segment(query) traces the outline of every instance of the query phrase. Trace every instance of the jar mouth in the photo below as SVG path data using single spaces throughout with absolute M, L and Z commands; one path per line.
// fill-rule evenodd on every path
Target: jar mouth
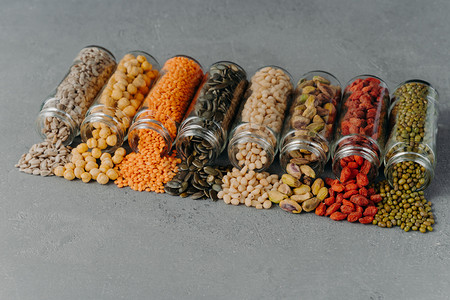
M 243 72 L 246 78 L 247 76 L 247 74 L 245 70 L 238 64 L 234 62 L 226 60 L 223 60 L 215 62 L 209 66 L 208 71 L 214 66 L 216 65 L 223 64 L 231 64 L 237 67 L 239 71 Z
M 282 71 L 289 77 L 291 85 L 293 85 L 293 76 L 284 68 L 277 65 L 268 65 L 261 67 L 256 70 L 255 74 L 259 71 L 263 69 L 268 67 L 276 69 L 280 69 Z
M 404 85 L 411 83 L 418 83 L 426 85 L 430 90 L 430 93 L 427 94 L 426 99 L 429 101 L 433 102 L 436 106 L 438 113 L 439 111 L 439 100 L 438 102 L 439 95 L 438 91 L 432 86 L 432 84 L 424 80 L 418 79 L 412 79 L 405 81 L 396 86 L 393 92 L 390 96 L 391 99 L 395 99 L 391 103 L 389 109 L 389 115 L 394 107 L 395 107 L 399 99 L 395 96 L 395 92 Z
M 186 119 L 180 127 L 175 142 L 177 152 L 183 159 L 187 159 L 187 154 L 184 149 L 184 146 L 190 143 L 190 138 L 195 137 L 200 138 L 210 144 L 213 150 L 210 160 L 211 161 L 215 160 L 220 154 L 224 149 L 226 145 L 226 134 L 220 126 L 216 122 L 212 122 L 210 127 L 206 128 L 201 126 L 201 123 L 207 119 L 200 118 L 193 118 L 189 119 Z
M 393 179 L 392 177 L 393 169 L 396 164 L 408 161 L 412 162 L 417 163 L 425 168 L 425 173 L 423 177 L 425 180 L 424 184 L 420 186 L 417 190 L 419 191 L 424 189 L 429 186 L 434 177 L 433 166 L 428 159 L 424 156 L 418 153 L 414 152 L 406 152 L 398 153 L 390 158 L 387 162 L 385 160 L 385 165 L 384 174 L 391 186 L 393 185 Z
M 378 170 L 381 164 L 381 157 L 382 155 L 381 150 L 377 143 L 370 137 L 356 134 L 352 135 L 344 136 L 338 141 L 334 144 L 333 149 L 333 155 L 332 170 L 335 175 L 340 174 L 342 168 L 340 164 L 340 160 L 344 158 L 349 156 L 356 155 L 360 156 L 367 160 L 372 164 L 372 168 L 367 176 L 371 179 L 378 177 Z
M 277 149 L 276 145 L 272 145 L 265 137 L 256 134 L 243 131 L 233 135 L 229 143 L 227 151 L 229 159 L 234 166 L 239 169 L 243 169 L 243 166 L 240 166 L 238 161 L 236 157 L 237 152 L 239 151 L 238 146 L 239 144 L 254 143 L 266 152 L 267 158 L 267 162 L 263 164 L 261 168 L 255 168 L 254 171 L 257 172 L 261 172 L 267 169 L 272 163 L 276 154 Z
M 38 135 L 44 140 L 48 139 L 47 135 L 44 134 L 43 130 L 45 127 L 46 118 L 56 118 L 65 124 L 69 131 L 68 138 L 62 142 L 62 145 L 66 146 L 71 144 L 73 140 L 79 133 L 79 128 L 76 123 L 70 115 L 66 112 L 54 107 L 48 107 L 41 110 L 36 120 L 36 127 Z
M 147 61 L 152 64 L 152 69 L 158 70 L 158 73 L 161 69 L 161 67 L 159 63 L 155 57 L 146 52 L 142 50 L 135 50 L 125 53 L 127 54 L 131 54 L 136 56 L 141 55 L 145 57 L 146 57 Z
M 85 142 L 90 138 L 92 138 L 92 131 L 95 129 L 93 125 L 95 123 L 101 123 L 106 125 L 117 137 L 117 141 L 116 145 L 112 146 L 108 146 L 104 151 L 111 153 L 121 146 L 127 137 L 126 132 L 122 127 L 122 123 L 118 119 L 107 114 L 103 112 L 97 112 L 93 113 L 88 113 L 81 126 L 80 132 L 81 136 L 83 142 Z
M 328 77 L 335 81 L 335 84 L 332 82 L 330 83 L 334 85 L 335 85 L 337 83 L 340 87 L 342 87 L 341 83 L 337 78 L 337 77 L 330 73 L 326 71 L 322 70 L 312 70 L 302 75 L 300 80 L 306 78 L 311 75 L 316 74 L 320 74 L 325 75 Z M 297 84 L 298 85 L 300 82 L 297 83 Z
M 385 81 L 379 77 L 374 75 L 368 74 L 360 74 L 362 75 L 358 75 L 352 78 L 346 83 L 346 87 L 347 87 L 351 84 L 356 80 L 358 79 L 369 78 L 369 77 L 374 78 L 380 81 L 380 85 L 381 83 L 384 87 L 384 88 L 388 89 L 388 87 Z
M 172 148 L 173 140 L 169 132 L 163 124 L 159 121 L 152 119 L 145 118 L 134 121 L 130 129 L 128 135 L 128 143 L 131 148 L 135 153 L 139 152 L 139 139 L 140 141 L 139 131 L 144 130 L 151 130 L 155 132 L 160 135 L 163 139 L 165 144 L 163 149 L 161 153 L 160 152 L 161 156 L 168 154 Z
M 187 55 L 182 54 L 178 54 L 171 57 L 172 58 L 179 57 L 183 57 L 189 59 L 193 61 L 199 66 L 203 73 L 203 67 L 200 63 L 199 61 L 192 57 Z
M 330 157 L 330 151 L 324 151 L 324 145 L 328 147 L 328 143 L 323 137 L 313 132 L 310 140 L 302 139 L 301 137 L 297 137 L 285 138 L 283 143 L 279 144 L 282 146 L 280 150 L 280 164 L 285 171 L 290 159 L 290 152 L 298 150 L 305 150 L 310 152 L 317 156 L 318 160 L 315 162 L 308 164 L 317 174 L 323 173 L 325 165 Z M 289 135 L 296 134 L 294 132 Z
M 89 45 L 84 47 L 81 49 L 92 48 L 98 48 L 104 51 L 113 58 L 114 62 L 116 59 L 112 52 L 104 47 L 103 46 L 93 45 Z

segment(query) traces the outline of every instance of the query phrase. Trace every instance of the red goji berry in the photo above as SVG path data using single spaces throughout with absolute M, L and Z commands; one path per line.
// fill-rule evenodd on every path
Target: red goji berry
M 352 171 L 351 177 L 352 179 L 356 177 L 357 173 L 358 175 L 359 173 L 358 169 L 351 169 Z
M 360 205 L 355 205 L 355 211 L 361 213 L 361 216 L 364 210 L 363 207 L 359 206 Z
M 362 206 L 367 206 L 369 202 L 369 200 L 365 197 L 361 195 L 357 194 L 350 197 L 350 201 L 357 205 Z
M 362 165 L 364 161 L 364 158 L 358 155 L 354 155 L 353 157 L 355 162 L 359 165 Z
M 355 190 L 357 191 L 358 189 L 358 185 L 353 183 L 349 184 L 346 184 L 345 187 L 345 191 L 350 191 Z M 357 193 L 359 192 L 355 192 Z M 344 198 L 346 198 L 345 196 Z
M 343 220 L 347 218 L 347 214 L 340 212 L 337 211 L 333 213 L 330 216 L 330 217 L 332 220 L 339 221 Z
M 339 193 L 343 191 L 344 191 L 345 188 L 344 185 L 343 185 L 339 183 L 336 183 L 332 185 L 331 188 L 335 191 Z
M 359 192 L 359 194 L 365 197 L 368 197 L 368 191 L 365 187 L 361 187 L 363 188 L 360 188 L 358 192 Z
M 360 188 L 368 185 L 369 183 L 369 179 L 368 181 L 367 175 L 359 173 L 359 174 L 356 175 L 356 178 L 357 184 Z
M 326 210 L 326 206 L 323 202 L 319 204 L 315 211 L 315 214 L 319 216 L 323 216 L 325 214 Z
M 375 205 L 375 203 L 371 200 L 369 198 L 367 206 L 371 206 L 374 207 Z
M 373 206 L 368 206 L 370 207 L 367 207 L 364 211 L 363 215 L 366 216 L 374 216 L 376 215 L 378 211 L 377 207 Z M 342 211 L 342 206 L 341 209 Z
M 355 208 L 354 202 L 353 204 L 351 201 L 344 199 L 342 202 L 343 205 L 352 206 L 350 207 Z
M 354 161 L 352 156 L 347 156 L 341 159 L 343 160 L 347 163 L 353 161 Z
M 348 167 L 344 167 L 341 171 L 340 177 L 340 181 L 343 182 L 344 182 L 350 179 L 350 177 L 352 173 L 351 169 Z
M 340 210 L 342 213 L 349 214 L 353 212 L 354 212 L 355 209 L 353 207 L 346 205 L 342 205 L 340 208 Z
M 361 218 L 362 216 L 363 215 L 359 212 L 353 212 L 348 215 L 347 220 L 349 222 L 355 222 Z
M 374 194 L 376 195 L 371 195 L 370 198 L 370 200 L 374 202 L 375 203 L 379 203 L 382 199 L 381 195 L 379 194 Z
M 326 176 L 325 181 L 326 185 L 331 186 L 335 181 L 335 179 L 327 177 Z
M 323 201 L 326 206 L 331 206 L 334 202 L 335 204 L 335 198 L 333 197 L 329 197 L 325 199 L 323 200 L 325 201 Z
M 360 173 L 367 175 L 369 173 L 372 166 L 372 164 L 367 160 L 365 160 L 360 170 Z
M 334 203 L 338 203 L 341 204 L 343 200 L 343 193 L 339 193 L 336 197 L 336 202 Z
M 349 162 L 347 165 L 347 167 L 354 169 L 354 168 L 358 168 L 358 164 L 355 162 Z
M 353 195 L 358 194 L 358 191 L 356 190 L 350 190 L 343 194 L 343 198 L 349 199 L 347 198 L 349 198 Z
M 347 163 L 345 161 L 341 159 L 340 162 L 341 167 L 343 168 L 347 166 Z
M 369 188 L 368 191 L 368 196 L 371 196 L 375 194 L 376 192 L 374 188 Z
M 366 216 L 361 218 L 360 217 L 359 222 L 363 224 L 367 224 L 372 223 L 373 219 L 374 219 L 373 216 Z
M 328 207 L 326 211 L 325 216 L 328 216 L 337 211 L 338 211 L 341 205 L 342 204 L 336 203 L 333 204 L 329 207 Z

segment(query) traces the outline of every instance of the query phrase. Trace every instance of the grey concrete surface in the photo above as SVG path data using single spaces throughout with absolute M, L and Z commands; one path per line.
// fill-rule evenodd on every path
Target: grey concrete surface
M 0 299 L 348 299 L 450 299 L 450 266 L 449 175 L 450 138 L 448 97 L 450 90 L 450 40 L 450 1 L 288 1 L 113 1 L 1 0 L 0 5 L 0 102 L 0 129 L 2 137 L 0 163 Z M 227 206 L 222 202 L 196 201 L 117 188 L 113 185 L 104 186 L 26 175 L 13 167 L 22 153 L 39 140 L 34 128 L 34 121 L 43 98 L 56 86 L 80 48 L 90 44 L 103 45 L 120 58 L 126 51 L 137 49 L 148 51 L 161 62 L 173 55 L 182 53 L 196 57 L 205 67 L 218 60 L 231 60 L 241 64 L 250 75 L 260 66 L 274 64 L 284 67 L 297 79 L 306 71 L 324 69 L 336 75 L 343 84 L 357 74 L 370 73 L 385 79 L 391 89 L 406 79 L 421 78 L 431 82 L 441 94 L 436 177 L 425 194 L 433 203 L 437 222 L 434 232 L 425 234 L 332 221 L 312 214 L 290 215 L 276 208 L 267 211 Z

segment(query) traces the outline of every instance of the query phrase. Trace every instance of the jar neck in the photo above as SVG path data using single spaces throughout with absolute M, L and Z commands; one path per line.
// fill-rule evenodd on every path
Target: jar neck
M 197 117 L 193 117 L 193 118 L 185 120 L 181 126 L 178 133 L 175 143 L 177 152 L 184 160 L 191 154 L 186 152 L 187 147 L 191 141 L 193 137 L 199 138 L 207 143 L 211 146 L 212 151 L 212 155 L 209 161 L 212 161 L 216 159 L 224 149 L 226 145 L 226 134 L 223 130 L 220 125 L 215 122 L 208 120 L 208 126 L 209 127 L 205 128 L 205 119 Z
M 269 167 L 272 163 L 274 159 L 277 149 L 277 140 L 275 134 L 267 127 L 262 125 L 248 124 L 243 124 L 252 126 L 253 125 L 261 127 L 262 130 L 253 131 L 245 130 L 240 131 L 239 127 L 234 129 L 234 133 L 231 138 L 228 147 L 228 156 L 232 165 L 240 169 L 244 166 L 240 166 L 236 155 L 239 151 L 239 145 L 249 143 L 253 143 L 259 146 L 261 150 L 266 152 L 267 161 L 263 164 L 261 168 L 256 168 L 255 171 L 259 172 L 263 171 Z
M 38 115 L 36 122 L 36 128 L 39 135 L 44 140 L 48 140 L 48 138 L 44 131 L 47 123 L 47 118 L 56 118 L 60 122 L 64 124 L 68 131 L 67 135 L 68 137 L 64 142 L 63 140 L 62 145 L 66 146 L 72 143 L 74 139 L 79 133 L 79 127 L 77 123 L 68 113 L 53 106 L 51 106 L 42 109 Z
M 333 173 L 339 178 L 342 168 L 340 161 L 342 159 L 349 156 L 356 155 L 360 156 L 371 163 L 371 169 L 367 175 L 369 179 L 375 179 L 378 175 L 378 170 L 381 164 L 381 158 L 382 154 L 379 146 L 374 140 L 369 137 L 362 135 L 351 135 L 342 137 L 334 146 L 332 166 Z
M 128 141 L 129 145 L 134 152 L 139 152 L 140 131 L 147 130 L 151 130 L 155 132 L 162 137 L 164 143 L 164 147 L 161 153 L 160 152 L 161 156 L 168 154 L 172 148 L 173 140 L 169 132 L 162 123 L 156 120 L 148 118 L 141 118 L 134 121 L 129 130 L 128 137 Z
M 432 156 L 432 160 L 430 160 L 430 157 L 421 153 L 408 151 L 404 151 L 403 152 L 404 148 L 398 148 L 397 150 L 391 153 L 385 157 L 384 166 L 385 164 L 384 174 L 391 186 L 393 186 L 393 176 L 394 168 L 398 163 L 407 162 L 407 161 L 417 163 L 424 167 L 425 171 L 422 177 L 424 179 L 424 183 L 417 190 L 422 190 L 428 187 L 434 177 L 434 171 L 435 163 L 434 155 Z
M 323 139 L 320 135 L 313 133 L 307 138 L 299 136 L 295 137 L 295 131 L 292 132 L 285 136 L 283 140 L 280 144 L 280 163 L 283 169 L 286 170 L 286 166 L 290 161 L 291 157 L 290 153 L 294 151 L 303 150 L 308 151 L 318 157 L 317 161 L 307 164 L 314 170 L 317 175 L 323 173 L 326 162 L 327 163 L 329 156 L 329 151 L 327 151 L 329 146 L 327 141 Z
M 92 137 L 92 132 L 95 128 L 94 127 L 94 123 L 102 123 L 111 130 L 111 132 L 117 136 L 117 142 L 115 146 L 108 146 L 108 148 L 104 150 L 108 152 L 113 152 L 122 145 L 127 136 L 126 135 L 126 130 L 123 126 L 121 122 L 115 117 L 101 111 L 93 113 L 88 113 L 81 126 L 80 132 L 82 140 L 85 142 Z

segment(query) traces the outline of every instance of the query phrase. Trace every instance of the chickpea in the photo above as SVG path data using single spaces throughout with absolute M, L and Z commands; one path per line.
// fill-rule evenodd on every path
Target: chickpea
M 99 168 L 99 169 L 101 173 L 105 173 L 111 168 L 107 165 L 101 164 Z
M 101 129 L 99 133 L 100 137 L 105 139 L 111 134 L 111 130 L 107 127 L 105 127 Z
M 69 169 L 65 171 L 64 174 L 64 178 L 67 180 L 73 180 L 75 177 L 74 171 L 71 169 Z
M 134 116 L 136 112 L 136 109 L 131 105 L 130 105 L 125 108 L 124 107 L 123 113 L 125 113 L 129 118 L 130 116 L 130 118 Z
M 88 139 L 86 143 L 89 148 L 91 149 L 97 147 L 97 139 L 95 138 L 92 138 Z
M 152 65 L 147 61 L 143 61 L 141 66 L 144 71 L 148 71 L 152 69 Z
M 83 158 L 85 159 L 90 156 L 91 156 L 93 155 L 89 152 L 84 152 L 82 155 Z
M 101 128 L 101 124 L 103 123 L 99 122 L 94 122 L 93 125 L 93 127 L 97 129 Z
M 88 151 L 88 147 L 86 143 L 81 143 L 76 147 L 78 151 L 78 152 L 82 154 L 83 153 L 87 151 Z
M 107 170 L 106 174 L 109 178 L 111 180 L 116 180 L 118 177 L 118 173 L 117 171 L 113 169 L 108 169 L 110 170 Z
M 94 168 L 89 171 L 89 172 L 92 178 L 92 179 L 96 180 L 98 175 L 99 174 L 101 173 L 99 169 L 98 168 Z
M 87 163 L 91 162 L 96 163 L 96 159 L 93 157 L 91 156 L 93 155 L 90 155 L 85 158 L 86 163 Z
M 54 168 L 53 172 L 56 176 L 60 177 L 64 176 L 65 168 L 62 166 L 58 166 Z
M 91 151 L 92 158 L 93 157 L 97 159 L 98 157 L 99 159 L 102 153 L 100 149 L 98 148 L 93 148 Z
M 123 147 L 119 147 L 117 150 L 116 148 L 115 155 L 122 156 L 124 157 L 126 155 L 126 151 Z
M 145 63 L 143 62 L 147 61 L 145 57 L 146 56 L 140 55 L 139 54 L 136 58 L 139 63 Z
M 94 162 L 88 162 L 85 167 L 85 170 L 88 172 L 95 168 L 98 168 L 98 164 Z
M 84 160 L 82 159 L 77 160 L 75 163 L 74 163 L 76 167 L 83 168 L 84 168 L 87 162 Z
M 100 158 L 101 162 L 102 161 L 106 159 L 111 159 L 111 154 L 106 152 L 104 154 L 103 152 Z
M 127 91 L 131 94 L 133 94 L 133 95 L 137 93 L 137 87 L 135 85 L 130 83 L 127 87 Z
M 104 159 L 101 163 L 101 164 L 110 167 L 108 168 L 113 168 L 114 166 L 114 164 L 112 160 L 110 159 Z
M 64 166 L 64 167 L 67 171 L 67 169 L 72 169 L 72 171 L 75 167 L 76 166 L 72 163 L 66 163 Z
M 99 131 L 98 129 L 94 129 L 93 131 L 92 129 L 92 136 L 94 139 L 98 139 L 100 137 L 99 135 Z
M 107 184 L 109 180 L 109 178 L 106 174 L 102 173 L 99 173 L 97 177 L 97 179 L 96 179 L 99 184 Z
M 80 179 L 81 178 L 81 174 L 83 174 L 85 172 L 83 168 L 79 167 L 76 167 L 74 170 L 74 174 L 76 178 Z
M 122 91 L 119 89 L 114 89 L 111 95 L 111 97 L 115 100 L 120 100 L 118 99 L 122 98 L 123 94 L 122 96 Z
M 124 110 L 123 109 L 131 104 L 129 100 L 125 98 L 122 98 L 118 101 L 117 106 L 120 110 Z
M 112 162 L 113 160 L 114 164 L 118 164 L 122 162 L 123 158 L 124 157 L 116 154 L 112 157 Z
M 106 138 L 106 141 L 107 145 L 112 146 L 113 146 L 117 144 L 117 136 L 114 134 L 111 135 Z
M 99 138 L 97 141 L 97 147 L 102 150 L 106 149 L 107 147 L 106 139 L 103 138 Z
M 92 177 L 90 173 L 86 172 L 85 172 L 81 174 L 81 180 L 86 183 L 88 183 L 91 179 Z
M 73 154 L 71 158 L 71 162 L 75 164 L 76 162 L 80 160 L 84 160 L 84 157 L 80 154 Z

